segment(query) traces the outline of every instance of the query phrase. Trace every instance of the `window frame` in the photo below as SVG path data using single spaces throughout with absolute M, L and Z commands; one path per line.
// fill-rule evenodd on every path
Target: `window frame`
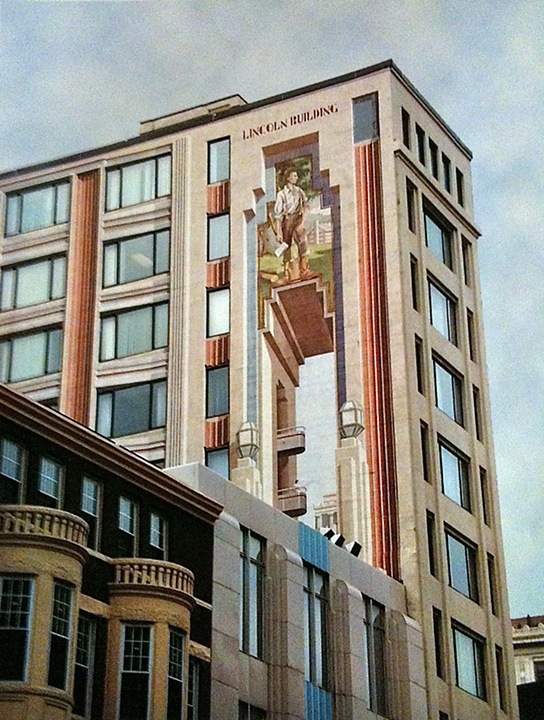
M 444 337 L 455 346 L 458 346 L 458 299 L 447 290 L 432 276 L 428 275 L 429 319 L 432 326 Z M 445 328 L 439 321 L 443 319 L 445 323 Z
M 167 718 L 178 718 L 182 720 L 185 714 L 185 705 L 184 701 L 186 676 L 186 649 L 187 637 L 185 632 L 178 628 L 170 626 L 169 631 L 168 654 L 167 679 Z M 173 638 L 180 640 L 181 646 L 174 647 Z M 179 658 L 181 654 L 181 662 Z
M 480 604 L 478 554 L 478 546 L 449 526 L 444 527 L 448 574 L 448 582 L 449 586 L 475 603 Z M 457 561 L 453 556 L 451 543 L 453 542 L 464 549 L 464 560 L 462 564 L 458 566 L 453 564 Z
M 363 596 L 364 610 L 363 620 L 365 635 L 366 663 L 365 667 L 367 696 L 367 708 L 380 716 L 385 716 L 387 711 L 386 686 L 387 686 L 386 667 L 385 607 L 367 596 Z
M 472 512 L 472 496 L 470 484 L 470 458 L 460 451 L 444 438 L 438 434 L 437 439 L 439 449 L 439 453 L 441 484 L 442 494 L 469 512 Z M 446 480 L 445 469 L 446 464 L 443 455 L 443 451 L 450 454 L 457 462 L 457 479 L 456 479 L 458 491 L 455 495 L 446 490 L 450 483 Z
M 475 697 L 485 700 L 487 699 L 486 684 L 485 649 L 486 644 L 485 639 L 454 620 L 452 620 L 452 639 L 454 659 L 455 679 L 455 683 L 457 687 Z M 475 692 L 460 684 L 462 680 L 460 676 L 460 661 L 456 636 L 460 635 L 472 642 L 473 679 Z M 462 664 L 466 669 L 466 663 Z
M 443 185 L 446 191 L 451 194 L 452 188 L 452 166 L 450 158 L 443 152 L 441 156 L 442 162 Z
M 463 428 L 465 421 L 464 396 L 464 377 L 452 368 L 440 358 L 433 356 L 434 389 L 435 391 L 435 405 L 438 409 L 455 422 Z M 450 380 L 451 393 L 448 393 L 450 402 L 440 404 L 441 394 L 444 388 L 439 389 L 439 385 L 437 372 L 437 368 L 449 376 Z M 451 414 L 448 410 L 451 403 Z
M 230 479 L 230 449 L 229 445 L 217 448 L 205 448 L 205 464 L 211 471 L 215 472 L 226 479 Z M 226 475 L 217 471 L 209 462 L 210 458 L 215 456 L 219 456 L 221 453 L 221 456 L 225 455 L 226 459 L 227 473 Z
M 230 411 L 230 366 L 226 364 L 207 368 L 206 369 L 206 418 L 210 419 L 227 415 Z M 217 413 L 211 405 L 212 400 L 212 396 L 209 378 L 213 375 L 221 372 L 225 372 L 226 369 L 226 402 L 225 400 L 226 411 Z M 218 409 L 225 410 L 224 405 L 220 405 Z M 216 403 L 219 404 L 219 398 Z
M 433 256 L 454 272 L 454 254 L 453 250 L 454 242 L 454 228 L 440 213 L 427 202 L 424 202 L 424 216 L 425 244 Z M 435 252 L 434 245 L 431 241 L 431 237 L 428 223 L 432 223 L 437 228 L 440 233 L 440 253 Z
M 104 362 L 127 357 L 131 357 L 167 347 L 169 338 L 169 301 L 124 308 L 115 312 L 111 312 L 101 315 L 100 324 L 99 362 Z M 150 347 L 135 352 L 131 352 L 124 354 L 119 354 L 120 335 L 119 318 L 143 310 L 151 310 L 151 319 L 149 331 L 150 339 Z M 164 307 L 166 307 L 166 320 L 164 344 L 157 343 L 157 326 L 160 319 L 157 317 Z M 107 323 L 111 323 L 113 327 L 111 331 L 113 334 L 113 354 L 106 353 L 104 348 L 105 340 L 105 329 Z M 134 334 L 141 334 L 143 328 L 134 326 L 133 330 Z
M 433 177 L 437 180 L 439 179 L 439 169 L 438 148 L 437 144 L 429 137 L 428 139 L 430 160 L 431 162 L 431 173 Z
M 117 716 L 119 720 L 131 720 L 131 715 L 125 712 L 131 712 L 132 708 L 124 709 L 123 706 L 124 697 L 123 688 L 123 682 L 124 678 L 130 675 L 147 675 L 146 702 L 146 710 L 145 717 L 149 718 L 152 695 L 153 664 L 154 654 L 154 627 L 153 623 L 141 622 L 123 622 L 122 627 L 119 660 L 119 678 L 118 711 Z M 126 670 L 125 665 L 128 659 L 131 660 L 137 656 L 127 655 L 127 645 L 129 641 L 135 644 L 140 643 L 147 644 L 149 651 L 146 657 L 142 653 L 137 659 L 141 664 L 144 660 L 147 665 L 147 670 Z M 134 638 L 127 640 L 127 629 L 134 629 L 139 628 L 148 630 L 149 634 L 146 640 Z
M 6 198 L 5 225 L 4 234 L 6 238 L 64 224 L 70 222 L 71 208 L 71 182 L 70 178 L 63 178 L 63 179 L 7 193 Z M 50 188 L 53 190 L 53 222 L 23 230 L 24 208 L 24 197 L 35 192 L 40 192 Z M 59 192 L 58 188 L 64 186 L 68 186 L 68 192 L 66 200 L 66 215 L 62 215 L 59 220 Z M 15 223 L 17 230 L 12 232 L 10 228 L 9 208 L 11 199 L 16 199 L 16 218 Z
M 105 185 L 104 212 L 106 213 L 156 200 L 162 197 L 167 197 L 171 196 L 172 186 L 172 155 L 170 150 L 150 157 L 135 160 L 106 167 L 105 176 Z M 154 161 L 153 193 L 151 197 L 146 200 L 141 200 L 133 203 L 123 204 L 123 174 L 126 169 L 152 162 Z M 160 172 L 161 159 L 170 157 L 169 172 L 168 192 L 159 194 L 159 188 L 161 183 Z M 110 197 L 110 181 L 114 173 L 119 173 L 118 189 L 116 203 L 113 207 L 109 207 Z
M 231 233 L 230 212 L 226 212 L 207 216 L 207 252 L 206 256 L 207 262 L 213 262 L 230 257 L 230 249 Z M 212 248 L 212 237 L 211 226 L 223 218 L 227 218 L 227 254 L 216 254 L 216 252 L 211 252 Z M 215 240 L 213 243 L 213 248 L 217 244 Z
M 7 435 L 0 435 L 0 481 L 1 485 L 0 504 L 21 504 L 26 482 L 28 455 L 27 449 L 21 444 L 17 442 Z M 6 443 L 8 443 L 16 448 L 17 456 L 15 460 L 7 455 L 5 448 Z M 11 471 L 6 464 L 13 463 L 17 469 L 16 471 Z
M 401 107 L 401 117 L 402 139 L 403 143 L 406 148 L 411 149 L 411 120 L 410 113 L 403 107 Z
M 240 527 L 240 612 L 239 649 L 246 654 L 263 660 L 264 654 L 264 606 L 265 596 L 264 591 L 266 540 L 246 527 Z M 252 540 L 257 544 L 258 549 L 256 553 L 252 551 Z
M 50 630 L 49 635 L 48 670 L 48 676 L 47 685 L 62 690 L 67 690 L 70 670 L 72 666 L 71 658 L 72 640 L 72 618 L 74 610 L 74 586 L 61 580 L 54 579 Z M 56 674 L 59 670 L 59 652 L 64 652 L 62 679 L 58 680 Z M 61 591 L 68 594 L 64 597 L 60 597 Z M 61 629 L 61 625 L 66 628 L 64 635 Z
M 97 394 L 96 430 L 105 437 L 113 438 L 120 437 L 126 437 L 136 434 L 140 434 L 165 427 L 166 423 L 167 399 L 167 382 L 165 378 L 143 383 L 138 383 L 117 387 L 101 389 Z M 147 427 L 133 432 L 122 434 L 117 434 L 115 426 L 115 412 L 116 394 L 123 391 L 144 386 L 149 386 L 149 406 L 147 409 L 147 416 L 148 420 Z M 164 405 L 164 421 L 154 425 L 154 417 L 158 409 L 154 404 L 158 403 L 160 407 L 160 401 L 155 399 L 158 392 L 154 387 L 164 385 L 165 404 Z M 109 406 L 104 403 L 104 416 L 101 418 L 101 402 L 106 403 L 106 400 L 100 399 L 110 395 Z M 107 433 L 101 432 L 107 428 L 101 426 L 107 423 L 109 428 Z
M 62 370 L 63 332 L 62 327 L 52 326 L 25 333 L 19 333 L 15 335 L 4 337 L 0 339 L 0 356 L 4 356 L 4 374 L 0 374 L 0 381 L 9 384 L 39 378 L 58 373 Z M 14 379 L 13 376 L 13 346 L 18 340 L 33 337 L 43 336 L 45 336 L 44 341 L 42 370 L 38 374 L 34 374 Z M 53 346 L 57 341 L 58 337 L 58 348 Z M 58 357 L 58 365 L 53 361 Z
M 328 690 L 330 681 L 328 624 L 329 620 L 329 579 L 328 574 L 304 561 L 304 570 L 305 574 L 303 590 L 304 594 L 304 637 L 305 659 L 305 678 L 311 684 L 324 690 Z M 316 589 L 316 580 L 319 576 L 321 583 L 322 592 Z M 317 641 L 319 637 L 319 645 Z
M 89 526 L 88 544 L 89 548 L 99 551 L 100 547 L 101 531 L 103 492 L 103 488 L 102 483 L 87 475 L 83 475 L 81 481 L 81 489 L 80 510 Z M 85 483 L 91 483 L 96 489 L 96 497 L 92 498 L 96 505 L 95 513 L 89 510 L 84 507 L 85 498 L 89 497 L 85 492 Z
M 230 286 L 210 289 L 206 289 L 206 338 L 212 338 L 222 336 L 230 333 L 230 325 L 231 321 L 230 314 Z M 211 316 L 217 313 L 217 308 L 214 304 L 213 298 L 221 296 L 228 298 L 227 306 L 228 310 L 225 317 L 220 318 L 220 322 L 214 317 Z
M 102 262 L 102 288 L 105 289 L 140 281 L 152 277 L 168 273 L 170 268 L 171 229 L 168 227 L 162 229 L 115 239 L 103 243 Z M 152 253 L 152 271 L 149 275 L 144 275 L 140 278 L 122 281 L 120 280 L 121 274 L 121 246 L 125 243 L 142 238 L 151 237 L 153 246 Z M 167 244 L 168 248 L 168 267 L 164 270 L 159 268 L 158 259 L 160 255 L 158 248 L 159 242 L 159 236 L 164 233 L 168 234 Z M 106 257 L 111 247 L 115 247 L 115 257 L 114 261 L 115 265 L 113 269 L 109 267 L 110 259 Z M 115 282 L 107 282 L 107 274 L 115 275 Z
M 95 617 L 84 612 L 79 611 L 78 619 L 76 649 L 76 653 L 74 661 L 74 701 L 73 714 L 81 717 L 90 718 L 92 705 L 94 680 L 94 666 L 96 650 L 96 639 L 97 623 Z M 78 712 L 80 708 L 78 706 L 79 699 L 77 689 L 80 681 L 83 685 L 83 712 Z M 86 662 L 83 662 L 81 656 L 84 652 L 87 655 Z M 87 625 L 88 633 L 83 633 L 83 625 Z M 82 639 L 85 636 L 86 647 L 83 647 Z
M 66 283 L 67 261 L 66 254 L 58 254 L 51 256 L 32 260 L 2 267 L 1 272 L 0 305 L 0 311 L 4 312 L 9 310 L 32 307 L 66 297 Z M 18 296 L 20 289 L 20 274 L 22 269 L 39 265 L 47 265 L 46 299 L 33 302 L 22 302 Z M 59 260 L 63 260 L 62 277 L 62 294 L 55 295 L 55 265 Z M 11 298 L 5 303 L 4 293 L 7 273 L 13 273 L 12 287 L 10 289 Z
M 231 145 L 230 136 L 225 136 L 207 142 L 207 185 L 213 185 L 218 184 L 230 180 L 231 174 Z M 217 176 L 219 175 L 218 171 L 212 172 L 212 147 L 224 143 L 228 144 L 228 167 L 226 176 Z
M 416 122 L 415 127 L 417 153 L 418 161 L 424 166 L 426 166 L 426 154 L 425 139 L 426 135 L 424 129 Z
M 418 191 L 416 185 L 408 178 L 406 178 L 406 191 L 407 213 L 407 220 L 408 228 L 412 233 L 416 233 L 417 229 L 418 203 L 417 201 L 418 197 Z
M 39 493 L 55 501 L 54 507 L 59 508 L 62 506 L 64 491 L 65 471 L 65 467 L 63 464 L 49 456 L 40 455 L 39 467 L 37 481 L 37 488 Z M 46 461 L 54 465 L 58 471 L 58 475 L 56 479 L 50 477 L 44 474 L 43 466 Z M 44 483 L 51 480 L 56 484 L 57 494 L 53 494 L 52 492 L 48 492 L 43 488 L 42 479 Z
M 0 632 L 3 639 L 6 632 L 8 636 L 18 630 L 24 637 L 22 644 L 21 671 L 20 677 L 7 677 L 1 678 L 2 682 L 11 682 L 24 683 L 28 681 L 28 676 L 30 656 L 30 649 L 34 616 L 35 588 L 35 578 L 29 575 L 12 573 L 0 573 L 0 600 L 2 608 L 8 607 L 0 613 Z M 19 593 L 12 592 L 8 595 L 5 591 L 5 581 L 28 583 L 26 592 L 23 587 Z M 12 642 L 7 643 L 11 649 L 8 660 L 13 661 L 16 651 Z M 14 598 L 27 598 L 27 609 L 21 609 L 22 601 Z M 1 600 L 6 597 L 11 598 L 12 606 Z M 11 618 L 16 613 L 18 625 L 14 625 Z M 2 621 L 4 615 L 8 616 L 4 625 Z M 24 623 L 22 624 L 22 615 L 24 615 Z M 8 658 L 7 654 L 3 657 Z M 8 671 L 12 668 L 7 667 Z

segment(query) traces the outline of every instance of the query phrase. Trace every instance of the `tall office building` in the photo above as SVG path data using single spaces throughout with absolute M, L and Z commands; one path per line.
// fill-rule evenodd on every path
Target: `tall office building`
M 302 533 L 329 528 L 361 546 L 361 559 L 384 572 L 404 594 L 406 616 L 422 630 L 421 715 L 391 703 L 389 717 L 468 718 L 517 717 L 510 626 L 491 431 L 477 259 L 478 232 L 473 217 L 469 150 L 391 61 L 251 104 L 238 95 L 142 123 L 138 138 L 0 175 L 3 224 L 0 353 L 0 380 L 113 440 L 184 480 L 183 466 L 201 462 L 242 490 L 300 521 Z M 343 709 L 333 686 L 335 717 L 359 717 Z M 270 717 L 304 717 L 271 704 Z

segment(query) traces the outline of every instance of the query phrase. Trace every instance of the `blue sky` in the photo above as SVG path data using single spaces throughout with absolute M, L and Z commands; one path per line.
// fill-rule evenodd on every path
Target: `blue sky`
M 252 101 L 392 58 L 474 153 L 473 172 L 476 220 L 483 233 L 479 252 L 495 445 L 512 616 L 544 613 L 544 239 L 543 134 L 544 64 L 544 17 L 541 0 L 207 0 L 120 0 L 116 2 L 56 0 L 0 0 L 0 170 L 11 169 L 137 135 L 139 122 L 236 92 Z

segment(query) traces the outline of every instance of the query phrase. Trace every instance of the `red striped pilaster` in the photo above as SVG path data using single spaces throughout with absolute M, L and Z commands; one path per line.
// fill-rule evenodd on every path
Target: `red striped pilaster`
M 229 284 L 230 280 L 230 258 L 228 257 L 216 261 L 208 262 L 206 268 L 206 288 L 218 288 Z
M 230 334 L 229 334 L 211 338 L 206 340 L 206 367 L 214 367 L 226 364 L 229 362 L 230 352 Z
M 371 507 L 374 564 L 395 578 L 400 579 L 398 536 L 397 482 L 390 357 L 390 343 L 388 321 L 388 306 L 384 236 L 380 154 L 380 141 L 355 147 L 355 157 L 359 254 L 359 269 L 361 308 L 367 454 L 370 477 Z
M 230 207 L 230 180 L 226 180 L 222 182 L 207 186 L 207 213 L 210 215 L 220 214 L 228 211 Z
M 206 420 L 205 437 L 205 445 L 206 449 L 215 449 L 229 444 L 229 415 L 216 418 Z

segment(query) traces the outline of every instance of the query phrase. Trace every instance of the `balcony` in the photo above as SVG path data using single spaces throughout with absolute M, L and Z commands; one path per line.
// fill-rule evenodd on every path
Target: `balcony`
M 278 429 L 277 434 L 277 453 L 289 456 L 301 454 L 305 451 L 305 427 L 295 427 Z
M 110 592 L 115 595 L 153 595 L 166 597 L 192 607 L 194 603 L 193 593 L 194 585 L 194 574 L 189 570 L 174 563 L 159 560 L 130 558 L 112 560 L 115 570 L 114 580 L 110 585 Z
M 291 517 L 298 517 L 307 513 L 307 503 L 306 488 L 299 486 L 293 486 L 288 488 L 278 489 L 277 497 L 278 509 L 282 512 Z

